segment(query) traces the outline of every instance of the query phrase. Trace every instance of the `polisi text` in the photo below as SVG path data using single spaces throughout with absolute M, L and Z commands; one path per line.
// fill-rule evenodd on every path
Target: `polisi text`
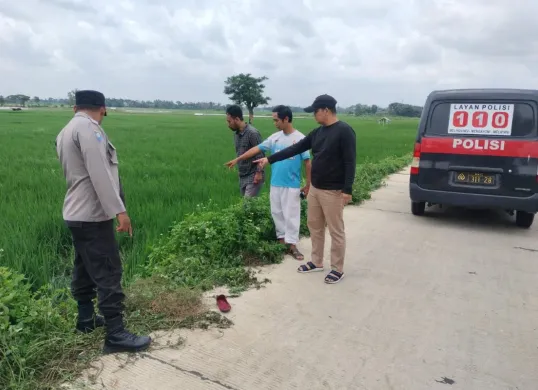
M 469 150 L 504 150 L 505 146 L 505 141 L 494 140 L 482 139 L 453 139 L 453 148 L 456 149 L 461 148 Z

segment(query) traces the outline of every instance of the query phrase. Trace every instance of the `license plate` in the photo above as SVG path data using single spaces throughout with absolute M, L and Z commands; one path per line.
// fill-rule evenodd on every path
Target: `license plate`
M 496 186 L 496 176 L 493 174 L 489 174 L 470 172 L 456 172 L 455 178 L 455 182 L 459 184 L 481 185 L 486 186 Z

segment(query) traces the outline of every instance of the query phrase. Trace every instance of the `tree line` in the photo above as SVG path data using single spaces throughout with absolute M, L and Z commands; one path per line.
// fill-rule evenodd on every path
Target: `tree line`
M 414 117 L 419 118 L 421 115 L 423 107 L 419 106 L 401 103 L 394 102 L 387 105 L 389 106 L 384 108 L 374 105 L 357 104 L 343 109 L 348 114 L 357 116 L 378 115 L 383 115 L 407 117 Z
M 213 102 L 188 102 L 161 100 L 138 100 L 119 98 L 106 98 L 106 104 L 110 107 L 125 108 L 129 107 L 136 108 L 171 109 L 200 110 L 225 110 L 226 106 L 222 104 Z M 4 97 L 0 95 L 0 107 L 5 105 L 26 107 L 35 106 L 61 106 L 73 106 L 75 102 L 74 97 L 74 91 L 70 91 L 67 98 L 43 98 L 35 97 L 31 99 L 27 96 L 21 94 L 11 95 Z
M 266 76 L 255 77 L 248 73 L 242 73 L 228 77 L 225 81 L 224 92 L 233 103 L 240 105 L 248 111 L 249 117 L 249 122 L 252 122 L 254 111 L 269 111 L 274 107 L 269 105 L 270 97 L 264 95 Z M 194 110 L 211 110 L 224 111 L 228 105 L 215 102 L 185 102 L 159 99 L 153 100 L 140 100 L 106 97 L 106 106 L 120 108 L 175 109 Z M 387 115 L 407 117 L 421 117 L 422 107 L 408 104 L 394 102 L 383 108 L 376 105 L 355 104 L 349 107 L 338 107 L 338 111 L 356 116 L 375 115 Z M 5 97 L 0 94 L 0 106 L 8 105 L 27 106 L 73 106 L 75 102 L 75 94 L 77 90 L 73 89 L 67 93 L 66 98 L 41 98 L 37 96 L 31 97 L 24 94 L 9 95 Z M 293 112 L 304 112 L 302 107 L 291 106 Z

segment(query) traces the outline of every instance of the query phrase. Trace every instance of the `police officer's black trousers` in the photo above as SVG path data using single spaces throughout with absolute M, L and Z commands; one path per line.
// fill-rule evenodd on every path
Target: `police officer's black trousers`
M 106 320 L 122 314 L 124 307 L 123 303 L 125 298 L 121 285 L 122 273 L 122 265 L 117 242 L 115 237 L 114 220 L 100 222 L 66 222 L 71 232 L 76 253 L 72 278 L 71 290 L 74 298 L 79 304 L 86 305 L 97 296 L 98 300 L 98 307 Z

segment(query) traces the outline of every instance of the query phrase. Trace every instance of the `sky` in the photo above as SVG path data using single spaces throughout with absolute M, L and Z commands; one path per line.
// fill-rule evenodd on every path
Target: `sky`
M 19 94 L 43 97 L 67 97 L 67 92 L 75 88 L 100 90 L 108 97 L 142 100 L 207 101 L 231 103 L 223 92 L 225 79 L 236 73 L 250 73 L 256 77 L 267 76 L 266 93 L 271 99 L 270 104 L 307 105 L 318 95 L 327 93 L 335 97 L 341 107 L 358 103 L 385 106 L 392 102 L 422 105 L 428 93 L 435 89 L 481 87 L 533 88 L 538 86 L 538 1 L 532 0 L 154 0 L 0 0 L 0 95 Z

